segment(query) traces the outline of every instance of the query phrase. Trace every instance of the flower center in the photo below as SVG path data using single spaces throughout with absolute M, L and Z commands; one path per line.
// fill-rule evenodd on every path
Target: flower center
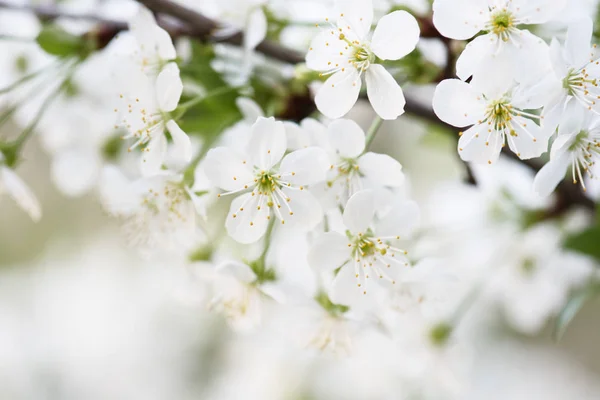
M 362 72 L 366 71 L 370 66 L 376 59 L 374 54 L 367 44 L 362 44 L 359 45 L 355 44 L 351 44 L 354 50 L 349 60 L 350 63 L 358 70 Z
M 270 171 L 266 171 L 262 170 L 257 173 L 255 182 L 257 186 L 258 194 L 266 195 L 270 195 L 282 186 L 277 177 Z
M 487 114 L 487 118 L 488 124 L 491 124 L 496 131 L 506 129 L 507 126 L 510 126 L 510 122 L 512 118 L 513 110 L 512 106 L 506 99 L 501 99 L 493 102 L 488 106 L 486 116 Z M 515 134 L 512 128 L 510 134 L 514 136 Z
M 510 29 L 514 27 L 515 23 L 515 19 L 513 14 L 506 10 L 499 10 L 492 14 L 490 23 L 491 27 L 490 31 L 500 37 L 504 37 Z
M 189 200 L 188 195 L 181 185 L 173 183 L 167 183 L 162 191 L 150 189 L 148 193 L 144 198 L 143 205 L 147 210 L 156 215 L 160 214 L 162 212 L 166 212 L 170 218 L 174 217 L 179 220 L 185 221 L 186 217 L 181 213 L 181 207 L 183 203 Z

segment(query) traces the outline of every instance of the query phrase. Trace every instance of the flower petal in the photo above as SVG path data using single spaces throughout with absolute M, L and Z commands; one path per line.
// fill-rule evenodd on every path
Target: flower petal
M 486 22 L 489 15 L 488 0 L 435 0 L 433 6 L 433 21 L 435 26 L 442 35 L 449 38 L 460 40 L 465 40 L 472 37 L 484 28 Z
M 308 258 L 309 265 L 317 271 L 332 271 L 343 265 L 351 256 L 350 250 L 348 246 L 349 242 L 345 236 L 336 232 L 327 232 L 318 237 L 309 251 Z
M 177 157 L 181 159 L 182 162 L 188 163 L 192 160 L 192 145 L 189 137 L 179 126 L 173 119 L 167 122 L 166 126 L 171 135 L 176 151 Z
M 247 51 L 255 49 L 266 37 L 267 33 L 267 19 L 262 9 L 257 7 L 248 17 L 247 23 L 245 31 L 244 42 L 244 47 Z
M 315 98 L 315 102 L 320 112 L 331 119 L 336 119 L 342 117 L 350 111 L 355 104 L 358 98 L 362 84 L 358 71 L 354 68 L 349 68 L 344 71 L 340 71 L 331 76 L 322 86 L 318 91 Z
M 401 164 L 396 160 L 388 155 L 374 153 L 369 151 L 358 159 L 359 172 L 365 176 L 369 180 L 377 185 L 392 187 L 400 187 L 404 182 L 404 176 Z
M 287 205 L 282 205 L 280 210 L 285 224 L 305 231 L 313 230 L 322 220 L 323 216 L 323 211 L 319 202 L 309 190 L 295 190 L 287 188 L 283 188 L 282 190 L 287 199 L 281 199 L 281 201 L 286 201 Z M 291 211 L 288 210 L 288 206 Z
M 372 64 L 366 73 L 367 94 L 373 108 L 380 117 L 386 120 L 393 120 L 404 113 L 404 107 L 406 103 L 401 87 L 387 70 L 382 66 L 378 64 Z
M 135 191 L 131 182 L 128 180 L 120 169 L 112 165 L 108 165 L 103 168 L 98 185 L 101 202 L 105 210 L 110 214 L 116 216 L 128 216 L 132 215 L 140 204 L 140 198 Z
M 349 199 L 343 214 L 344 225 L 354 234 L 365 233 L 373 221 L 375 213 L 375 203 L 373 190 L 364 190 L 356 193 Z
M 328 126 L 327 135 L 330 145 L 339 156 L 346 158 L 355 158 L 362 154 L 365 148 L 365 133 L 356 122 L 346 119 L 339 119 L 334 121 Z
M 347 26 L 351 26 L 349 30 L 358 40 L 364 39 L 370 31 L 373 18 L 373 7 L 372 0 L 335 0 L 335 11 L 337 19 L 337 25 L 344 30 Z
M 569 60 L 571 65 L 577 69 L 582 67 L 590 61 L 590 52 L 593 27 L 593 22 L 588 16 L 571 24 L 568 29 L 565 45 L 565 51 Z
M 275 118 L 264 118 L 260 117 L 252 127 L 251 136 L 247 148 L 247 153 L 253 158 L 253 165 L 269 171 L 272 167 L 280 162 L 287 148 L 287 142 L 285 128 L 282 122 L 275 121 Z
M 326 180 L 326 174 L 330 167 L 330 163 L 327 154 L 323 149 L 316 147 L 311 147 L 295 151 L 285 156 L 281 162 L 280 171 L 283 180 L 290 183 L 295 186 L 300 185 L 310 185 L 322 182 Z
M 306 66 L 310 69 L 323 72 L 332 70 L 340 66 L 348 63 L 347 49 L 347 45 L 345 41 L 339 39 L 339 37 L 333 29 L 327 29 L 318 34 L 312 41 L 308 52 L 306 56 Z
M 180 75 L 179 67 L 173 62 L 171 62 L 164 67 L 158 76 L 156 82 L 156 93 L 159 108 L 163 111 L 169 112 L 174 110 L 178 104 L 183 91 L 183 84 Z
M 535 177 L 533 186 L 536 193 L 543 197 L 549 196 L 563 179 L 564 179 L 572 157 L 571 153 L 567 151 L 562 151 L 558 156 L 550 161 L 539 171 Z
M 365 289 L 357 287 L 357 279 L 355 275 L 355 271 L 352 265 L 346 265 L 340 269 L 333 281 L 330 290 L 329 297 L 334 304 L 351 305 L 355 304 L 357 301 L 359 296 L 363 296 Z
M 397 205 L 388 213 L 379 220 L 375 228 L 376 235 L 380 237 L 400 236 L 400 239 L 405 239 L 409 237 L 419 225 L 420 221 L 420 209 L 416 202 L 411 201 L 407 201 Z
M 219 273 L 229 275 L 242 282 L 249 284 L 255 281 L 257 277 L 256 275 L 249 266 L 243 263 L 236 261 L 232 261 L 228 260 L 219 265 L 216 266 L 215 271 Z
M 31 190 L 24 182 L 12 169 L 5 167 L 0 167 L 0 184 L 7 193 L 17 204 L 21 209 L 27 213 L 34 222 L 38 222 L 41 218 L 42 212 L 40 204 L 34 193 Z
M 224 147 L 217 147 L 208 151 L 204 165 L 205 174 L 212 184 L 226 191 L 233 191 L 243 189 L 245 185 L 249 185 L 253 183 L 254 176 L 248 161 L 231 149 Z
M 502 150 L 503 138 L 502 134 L 494 132 L 489 133 L 487 124 L 481 125 L 477 124 L 461 134 L 458 145 L 459 154 L 462 160 L 482 164 L 491 164 L 497 161 Z
M 373 35 L 371 48 L 376 55 L 383 60 L 397 60 L 412 52 L 415 48 L 419 39 L 420 33 L 420 29 L 416 20 L 412 15 L 405 11 L 395 11 L 381 18 L 378 23 Z
M 457 60 L 456 65 L 456 75 L 465 82 L 470 77 L 476 74 L 481 67 L 483 60 L 490 56 L 494 48 L 494 41 L 490 40 L 490 35 L 483 35 L 476 38 L 467 45 Z
M 147 177 L 155 175 L 159 173 L 164 162 L 167 150 L 167 141 L 164 134 L 160 133 L 151 140 L 148 145 L 143 151 L 141 159 L 141 169 L 142 175 Z
M 486 106 L 484 100 L 480 99 L 480 94 L 476 92 L 472 86 L 466 83 L 456 79 L 449 79 L 441 82 L 436 88 L 433 100 L 433 108 L 436 115 L 443 121 L 451 125 L 458 127 L 464 127 L 472 125 L 483 118 Z
M 557 16 L 565 7 L 567 0 L 512 0 L 512 8 L 517 11 L 516 16 L 528 24 L 540 24 L 545 23 Z
M 268 207 L 264 204 L 258 211 L 258 206 L 259 196 L 253 196 L 249 193 L 236 197 L 232 203 L 225 223 L 228 234 L 239 243 L 246 244 L 254 243 L 264 236 L 269 223 L 268 217 L 270 212 Z
M 536 158 L 540 156 L 548 150 L 548 142 L 549 138 L 543 129 L 533 121 L 522 117 L 514 117 L 512 121 L 515 134 L 507 134 L 507 141 L 511 150 L 521 159 L 527 159 Z
M 238 97 L 236 100 L 236 104 L 243 116 L 245 121 L 252 124 L 260 117 L 264 117 L 264 113 L 260 106 L 253 100 L 249 98 L 245 97 Z

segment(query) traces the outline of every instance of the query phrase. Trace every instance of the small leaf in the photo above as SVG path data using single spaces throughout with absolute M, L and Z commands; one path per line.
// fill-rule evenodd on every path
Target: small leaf
M 595 226 L 577 234 L 568 237 L 564 244 L 565 248 L 588 255 L 595 258 L 596 260 L 600 261 L 600 226 Z
M 43 50 L 49 54 L 64 58 L 72 56 L 82 56 L 82 53 L 85 48 L 85 43 L 83 39 L 67 32 L 61 28 L 55 25 L 46 25 L 39 34 L 36 39 L 37 42 Z
M 600 284 L 596 283 L 587 286 L 579 291 L 574 293 L 558 316 L 555 323 L 553 335 L 554 340 L 558 341 L 562 338 L 571 322 L 586 303 L 600 294 Z

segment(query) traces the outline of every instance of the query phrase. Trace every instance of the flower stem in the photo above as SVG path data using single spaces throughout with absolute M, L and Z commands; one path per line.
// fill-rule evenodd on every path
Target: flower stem
M 382 118 L 378 116 L 376 116 L 371 125 L 367 133 L 366 139 L 365 150 L 369 149 L 383 122 Z

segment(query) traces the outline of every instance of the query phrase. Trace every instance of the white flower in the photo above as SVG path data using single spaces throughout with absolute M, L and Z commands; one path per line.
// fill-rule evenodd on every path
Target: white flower
M 214 185 L 232 194 L 244 193 L 233 200 L 226 223 L 227 230 L 231 237 L 241 243 L 251 243 L 260 239 L 266 232 L 272 212 L 282 224 L 289 222 L 296 226 L 300 226 L 308 230 L 313 228 L 322 220 L 322 210 L 318 202 L 305 187 L 324 181 L 329 164 L 326 153 L 321 149 L 314 147 L 293 152 L 284 157 L 287 146 L 284 125 L 272 119 L 259 118 L 253 126 L 251 136 L 244 154 L 229 148 L 221 147 L 210 150 L 205 163 L 205 171 L 208 178 Z
M 224 130 L 219 140 L 220 145 L 233 148 L 239 151 L 244 151 L 250 137 L 252 125 L 256 122 L 259 117 L 265 117 L 264 113 L 260 106 L 252 99 L 244 97 L 238 97 L 236 100 L 236 104 L 242 116 L 244 118 L 232 126 Z
M 151 11 L 140 5 L 138 13 L 131 22 L 129 28 L 135 39 L 135 46 L 132 50 L 134 60 L 144 73 L 150 77 L 155 78 L 163 69 L 177 58 L 176 51 L 170 36 L 167 32 L 157 25 L 156 21 Z
M 135 143 L 129 147 L 130 152 L 138 146 L 144 146 L 142 159 L 141 170 L 144 175 L 151 176 L 159 173 L 166 156 L 167 146 L 167 139 L 165 135 L 165 128 L 169 131 L 178 155 L 182 163 L 189 162 L 192 156 L 192 149 L 190 140 L 187 135 L 172 118 L 171 113 L 176 109 L 183 90 L 179 69 L 175 63 L 169 63 L 160 72 L 155 83 L 149 78 L 142 74 L 126 71 L 122 79 L 126 79 L 125 89 L 119 95 L 119 105 L 115 110 L 120 119 L 115 127 L 125 129 L 128 133 L 123 139 L 134 139 Z
M 600 95 L 599 81 L 600 77 L 600 68 L 596 53 L 596 46 L 590 44 L 592 38 L 593 26 L 592 20 L 586 17 L 577 21 L 569 26 L 567 37 L 563 47 L 557 40 L 553 38 L 550 49 L 552 68 L 537 88 L 546 99 L 544 113 L 546 120 L 552 121 L 555 125 L 560 123 L 563 115 L 569 118 L 569 109 L 573 107 L 581 107 L 600 114 L 600 103 L 598 99 Z
M 548 318 L 556 314 L 564 305 L 571 289 L 584 283 L 594 269 L 594 263 L 584 256 L 560 251 L 561 234 L 558 229 L 549 225 L 540 225 L 522 234 L 514 236 L 506 245 L 503 257 L 497 260 L 497 272 L 491 271 L 491 275 L 487 279 L 490 285 L 487 293 L 500 304 L 511 324 L 520 331 L 533 334 L 542 329 Z
M 262 322 L 265 304 L 269 299 L 282 301 L 280 293 L 271 279 L 259 278 L 248 264 L 231 260 L 223 262 L 217 266 L 212 280 L 213 296 L 209 303 L 209 309 L 221 313 L 235 330 L 242 331 L 249 331 L 259 326 Z
M 371 26 L 373 19 L 373 9 L 371 0 L 337 0 L 335 23 L 329 22 L 331 27 L 321 32 L 313 41 L 306 57 L 307 67 L 330 76 L 317 93 L 315 100 L 318 109 L 329 118 L 338 118 L 344 116 L 357 101 L 362 84 L 361 77 L 365 73 L 368 97 L 377 114 L 384 119 L 395 119 L 404 112 L 405 99 L 401 88 L 389 72 L 381 65 L 376 63 L 377 58 L 384 60 L 398 60 L 413 51 L 418 41 L 420 32 L 419 27 L 414 17 L 404 11 L 396 11 L 382 18 L 371 36 Z
M 524 87 L 507 86 L 503 84 L 501 78 L 496 77 L 496 81 L 480 86 L 475 82 L 468 84 L 456 79 L 443 80 L 436 89 L 433 101 L 434 111 L 441 120 L 460 128 L 472 126 L 460 134 L 458 148 L 460 156 L 463 160 L 483 164 L 496 162 L 506 142 L 514 153 L 521 159 L 535 158 L 547 151 L 548 140 L 552 132 L 548 132 L 540 125 L 542 118 L 525 110 L 537 109 L 541 107 L 532 100 Z
M 332 164 L 328 173 L 327 182 L 319 186 L 318 191 L 324 191 L 325 197 L 333 199 L 333 204 L 344 206 L 350 197 L 357 192 L 364 189 L 374 189 L 384 187 L 394 188 L 402 186 L 404 179 L 401 163 L 389 156 L 366 151 L 365 133 L 355 121 L 344 119 L 340 119 L 332 122 L 326 127 L 314 120 L 303 121 L 302 127 L 299 131 L 297 125 L 287 124 L 286 131 L 288 138 L 293 137 L 295 142 L 299 144 L 304 140 L 313 141 L 328 152 Z
M 29 215 L 34 222 L 38 222 L 41 218 L 42 214 L 41 207 L 36 197 L 29 187 L 25 183 L 12 169 L 2 164 L 4 157 L 0 151 L 0 196 L 4 193 L 8 194 L 16 202 L 19 207 Z
M 559 135 L 552 145 L 551 159 L 537 174 L 534 183 L 534 189 L 540 196 L 547 196 L 551 194 L 559 183 L 563 180 L 569 167 L 572 171 L 572 179 L 574 184 L 580 183 L 583 189 L 586 190 L 584 179 L 586 173 L 591 178 L 596 178 L 592 170 L 600 158 L 600 117 L 595 114 L 587 113 L 582 108 L 569 113 L 570 118 L 559 126 Z
M 521 25 L 541 24 L 547 22 L 561 11 L 567 0 L 436 0 L 433 5 L 435 25 L 442 35 L 453 39 L 462 40 L 470 39 L 482 31 L 486 33 L 476 37 L 464 50 L 457 62 L 457 75 L 464 80 L 475 74 L 479 73 L 487 62 L 494 62 L 499 59 L 508 60 L 513 75 L 524 79 L 539 78 L 540 68 L 544 68 L 546 63 L 547 46 L 545 42 L 525 29 L 519 29 Z M 487 78 L 494 79 L 490 74 Z
M 339 304 L 351 304 L 359 293 L 366 294 L 369 280 L 394 282 L 400 267 L 408 266 L 407 252 L 394 246 L 393 241 L 406 238 L 419 223 L 419 209 L 415 202 L 405 202 L 397 204 L 385 215 L 377 215 L 376 200 L 373 190 L 365 190 L 355 194 L 348 202 L 343 214 L 346 235 L 336 232 L 327 232 L 317 239 L 309 255 L 309 264 L 320 271 L 333 271 L 339 269 L 332 285 L 330 296 L 332 302 Z
M 130 244 L 136 246 L 149 253 L 158 250 L 188 250 L 202 238 L 197 223 L 198 216 L 204 216 L 206 212 L 203 208 L 203 204 L 192 191 L 182 181 L 182 175 L 166 171 L 162 174 L 130 181 L 116 167 L 108 166 L 104 168 L 99 186 L 101 199 L 105 208 L 110 214 L 122 218 L 124 222 L 123 227 Z

